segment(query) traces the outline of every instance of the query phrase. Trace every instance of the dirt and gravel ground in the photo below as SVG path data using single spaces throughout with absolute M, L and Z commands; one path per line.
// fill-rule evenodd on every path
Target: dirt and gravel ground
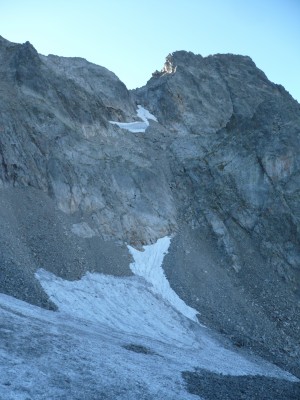
M 201 398 L 207 400 L 252 400 L 256 399 L 263 400 L 298 400 L 300 396 L 300 386 L 299 382 L 289 382 L 279 379 L 257 376 L 239 376 L 237 377 L 218 374 L 203 370 L 199 370 L 192 372 L 186 371 L 181 374 L 186 382 L 187 388 L 190 393 L 197 395 Z
M 0 292 L 13 296 L 39 306 L 55 309 L 55 305 L 52 304 L 34 276 L 35 271 L 39 268 L 43 268 L 65 279 L 73 280 L 81 278 L 86 271 L 98 272 L 120 276 L 132 274 L 129 267 L 131 258 L 125 245 L 119 245 L 111 241 L 105 241 L 98 237 L 84 238 L 78 236 L 72 232 L 72 225 L 81 221 L 76 215 L 68 216 L 57 209 L 53 200 L 41 191 L 29 188 L 12 189 L 0 189 L 0 261 L 1 265 L 0 274 Z
M 299 362 L 300 350 L 299 339 L 300 335 L 299 316 L 297 312 L 297 296 L 292 303 L 291 293 L 287 293 L 287 286 L 282 283 L 269 271 L 264 268 L 263 260 L 257 255 L 253 255 L 252 262 L 256 256 L 255 262 L 256 270 L 246 265 L 237 273 L 227 261 L 218 248 L 214 235 L 205 227 L 192 230 L 184 226 L 172 240 L 169 251 L 164 260 L 163 267 L 172 287 L 185 302 L 199 311 L 199 320 L 203 323 L 227 337 L 238 348 L 246 348 L 289 370 L 300 377 L 300 366 Z
M 268 283 L 269 287 L 261 287 L 266 277 L 255 274 L 251 278 L 242 272 L 238 274 L 228 266 L 226 259 L 222 259 L 212 233 L 203 228 L 192 230 L 186 226 L 172 239 L 169 252 L 165 258 L 163 267 L 172 287 L 185 302 L 199 311 L 199 320 L 229 338 L 237 348 L 245 348 L 258 354 L 299 376 L 299 352 L 297 316 L 293 319 L 293 307 L 286 313 L 282 313 L 282 306 L 285 302 L 284 285 L 277 284 L 277 289 L 283 288 L 281 292 L 277 291 L 277 297 L 272 298 L 271 294 L 275 291 L 269 276 Z M 98 237 L 82 238 L 72 232 L 72 225 L 81 222 L 78 215 L 70 216 L 59 211 L 52 200 L 45 193 L 29 188 L 19 189 L 13 188 L 0 190 L 0 217 L 3 222 L 0 227 L 1 269 L 0 289 L 2 293 L 8 294 L 33 304 L 52 309 L 56 309 L 34 276 L 35 271 L 39 268 L 43 268 L 65 279 L 80 279 L 86 271 L 97 272 L 119 276 L 128 276 L 132 275 L 129 265 L 131 258 L 125 245 L 103 240 Z M 270 303 L 275 313 L 269 314 Z M 291 315 L 289 320 L 284 319 L 286 315 Z

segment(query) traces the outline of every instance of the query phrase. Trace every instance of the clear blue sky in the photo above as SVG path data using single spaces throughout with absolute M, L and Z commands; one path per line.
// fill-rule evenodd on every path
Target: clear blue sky
M 143 86 L 150 77 L 153 71 L 161 68 L 168 53 L 178 50 L 187 50 L 204 56 L 217 53 L 232 53 L 249 55 L 273 82 L 282 84 L 300 103 L 300 0 L 88 0 L 84 1 L 72 0 L 0 0 L 0 35 L 11 41 L 22 43 L 29 40 L 40 53 L 83 57 L 94 63 L 104 66 L 116 73 L 128 88 Z

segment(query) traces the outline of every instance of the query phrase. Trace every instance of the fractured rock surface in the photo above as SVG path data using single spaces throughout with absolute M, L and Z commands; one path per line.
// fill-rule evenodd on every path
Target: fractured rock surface
M 154 74 L 145 87 L 131 91 L 110 71 L 81 59 L 39 55 L 30 43 L 14 44 L 0 37 L 0 199 L 1 203 L 0 246 L 0 291 L 44 307 L 53 307 L 34 277 L 35 270 L 41 267 L 67 279 L 79 279 L 87 270 L 128 276 L 130 258 L 124 243 L 140 248 L 166 235 L 174 236 L 163 266 L 173 289 L 191 306 L 199 311 L 201 321 L 227 335 L 239 346 L 246 346 L 290 369 L 294 373 L 299 373 L 300 301 L 299 195 L 300 181 L 300 105 L 280 86 L 270 82 L 249 57 L 230 55 L 217 55 L 205 57 L 182 51 L 169 55 L 162 71 Z M 141 120 L 136 114 L 137 105 L 142 105 L 156 117 L 143 133 L 127 131 L 108 121 L 123 123 Z

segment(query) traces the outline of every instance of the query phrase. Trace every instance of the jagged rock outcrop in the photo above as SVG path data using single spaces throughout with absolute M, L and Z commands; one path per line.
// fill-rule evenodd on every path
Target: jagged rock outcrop
M 218 55 L 205 58 L 184 52 L 174 53 L 174 60 L 177 70 L 176 74 L 151 79 L 147 86 L 137 91 L 138 98 L 156 114 L 163 125 L 173 130 L 173 139 L 169 149 L 178 170 L 173 175 L 182 176 L 181 183 L 185 182 L 187 189 L 177 192 L 183 202 L 189 188 L 188 198 L 193 201 L 185 201 L 185 220 L 189 219 L 190 224 L 195 225 L 198 219 L 204 218 L 210 226 L 231 259 L 232 265 L 236 271 L 240 270 L 239 260 L 244 253 L 235 242 L 240 238 L 240 233 L 234 238 L 235 232 L 241 231 L 253 241 L 257 240 L 259 252 L 269 258 L 270 264 L 276 265 L 278 272 L 288 280 L 295 282 L 299 263 L 299 213 L 297 204 L 299 185 L 299 105 L 283 88 L 268 81 L 265 75 L 257 69 L 249 57 L 226 55 Z
M 299 217 L 298 199 L 299 193 L 299 170 L 300 106 L 281 86 L 271 83 L 249 57 L 229 55 L 216 55 L 205 58 L 187 52 L 176 52 L 170 61 L 176 68 L 176 73 L 154 76 L 145 87 L 136 91 L 139 100 L 157 116 L 160 123 L 169 128 L 173 136 L 170 146 L 170 156 L 175 185 L 174 194 L 179 199 L 175 202 L 182 205 L 182 217 L 193 230 L 185 229 L 174 241 L 165 268 L 169 278 L 189 304 L 195 307 L 199 304 L 215 325 L 231 334 L 239 342 L 262 347 L 272 347 L 272 352 L 289 352 L 296 359 L 299 349 L 295 341 L 299 333 Z M 228 320 L 227 309 L 235 310 Z M 236 288 L 242 291 L 235 298 Z M 174 269 L 174 262 L 179 267 Z
M 126 88 L 113 73 L 80 59 L 66 59 L 53 56 L 39 56 L 31 44 L 16 45 L 3 41 L 1 48 L 3 93 L 1 105 L 1 122 L 2 136 L 0 153 L 2 166 L 0 178 L 2 186 L 28 186 L 40 189 L 54 198 L 58 206 L 63 212 L 72 214 L 77 212 L 86 219 L 91 227 L 91 232 L 106 238 L 115 238 L 137 244 L 148 241 L 168 233 L 175 224 L 174 212 L 168 201 L 169 194 L 166 188 L 165 168 L 161 169 L 160 163 L 154 162 L 157 152 L 155 146 L 137 136 L 113 127 L 108 121 L 136 118 L 134 100 Z M 151 191 L 143 190 L 145 185 L 151 187 Z
M 299 353 L 300 250 L 299 243 L 300 106 L 281 86 L 271 83 L 249 57 L 230 55 L 201 56 L 181 51 L 169 55 L 162 71 L 155 74 L 143 88 L 129 92 L 112 72 L 81 59 L 39 55 L 30 43 L 14 44 L 0 38 L 0 194 L 3 209 L 10 207 L 10 213 L 3 212 L 0 244 L 2 257 L 0 268 L 3 277 L 10 276 L 9 281 L 1 279 L 0 290 L 40 305 L 47 306 L 47 299 L 33 277 L 34 270 L 41 266 L 69 279 L 77 279 L 88 269 L 129 275 L 127 251 L 114 242 L 139 246 L 167 235 L 175 236 L 163 266 L 172 286 L 188 304 L 198 309 L 204 322 L 230 336 L 239 345 L 246 345 L 296 370 Z M 138 120 L 135 109 L 139 103 L 157 117 L 158 122 L 151 121 L 145 133 L 134 133 L 113 125 L 109 121 L 128 122 Z M 102 257 L 107 248 L 110 253 Z

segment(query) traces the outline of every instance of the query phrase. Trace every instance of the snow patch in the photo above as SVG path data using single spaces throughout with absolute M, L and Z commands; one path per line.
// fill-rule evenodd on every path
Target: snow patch
M 163 262 L 164 257 L 167 253 L 171 241 L 170 237 L 163 237 L 165 238 L 158 239 L 156 243 L 152 245 L 144 246 L 144 251 L 139 251 L 130 246 L 128 248 L 135 261 L 130 264 L 130 268 L 134 274 L 142 277 L 151 284 L 150 289 L 153 293 L 160 295 L 163 299 L 170 303 L 176 310 L 186 317 L 196 322 L 198 322 L 196 315 L 200 313 L 198 311 L 190 307 L 172 290 L 161 266 Z
M 36 336 L 36 328 L 42 338 L 47 337 L 48 348 L 43 348 L 41 359 L 34 357 L 34 364 L 40 360 L 46 371 L 56 357 L 64 360 L 63 364 L 71 368 L 78 366 L 81 375 L 85 362 L 89 363 L 86 367 L 89 372 L 95 369 L 99 378 L 104 377 L 103 384 L 110 373 L 112 378 L 112 383 L 116 384 L 120 378 L 127 382 L 135 378 L 140 382 L 147 382 L 153 392 L 157 386 L 174 393 L 174 387 L 180 387 L 181 371 L 202 368 L 218 373 L 229 375 L 258 375 L 271 376 L 298 382 L 294 376 L 259 358 L 248 359 L 244 355 L 227 349 L 210 336 L 208 331 L 197 324 L 193 324 L 179 314 L 159 297 L 155 297 L 147 288 L 144 279 L 137 277 L 118 278 L 99 274 L 88 274 L 79 281 L 66 281 L 44 270 L 39 270 L 36 275 L 43 287 L 59 308 L 59 312 L 46 311 L 8 296 L 0 294 L 0 314 L 11 309 L 12 324 L 6 325 L 6 329 L 13 329 L 17 348 L 21 348 L 20 343 L 24 344 L 24 335 L 29 338 Z M 142 357 L 138 354 L 130 354 L 121 347 L 130 343 L 143 346 L 152 350 L 158 356 Z M 31 339 L 25 351 L 31 352 L 34 346 Z M 158 398 L 174 399 L 173 395 L 153 397 Z M 26 373 L 26 362 L 22 362 L 22 368 Z M 16 320 L 20 320 L 20 327 L 16 327 Z M 7 357 L 14 357 L 12 350 Z M 181 395 L 175 398 L 189 398 Z M 7 366 L 7 360 L 2 364 Z M 57 372 L 55 365 L 53 369 Z
M 189 332 L 174 309 L 165 303 L 150 290 L 149 285 L 142 279 L 138 277 L 131 277 L 121 278 L 95 273 L 88 273 L 78 281 L 70 281 L 64 280 L 40 268 L 37 272 L 36 276 L 52 301 L 57 305 L 60 311 L 82 319 L 100 323 L 112 329 L 141 336 L 145 336 L 183 346 L 193 346 L 196 340 Z
M 157 122 L 157 118 L 153 115 L 147 110 L 140 105 L 138 105 L 137 111 L 137 115 L 142 121 L 143 122 L 136 121 L 134 122 L 124 123 L 113 121 L 109 121 L 111 124 L 116 125 L 123 129 L 125 129 L 129 131 L 134 133 L 138 133 L 145 132 L 147 128 L 149 125 L 149 120 L 153 120 Z
M 42 314 L 58 320 L 47 326 L 61 325 L 62 321 L 72 327 L 72 331 L 86 329 L 88 333 L 87 342 L 94 341 L 87 353 L 90 358 L 94 348 L 100 345 L 105 360 L 109 360 L 116 352 L 115 343 L 140 345 L 150 349 L 160 358 L 159 374 L 163 373 L 162 384 L 171 387 L 183 370 L 192 370 L 196 368 L 203 368 L 211 371 L 228 375 L 260 375 L 277 377 L 290 380 L 296 380 L 292 375 L 261 359 L 247 357 L 243 354 L 226 348 L 213 337 L 208 330 L 195 323 L 197 311 L 187 306 L 171 289 L 161 267 L 164 257 L 168 250 L 171 238 L 165 236 L 152 245 L 144 246 L 144 251 L 140 252 L 129 246 L 129 250 L 135 259 L 130 266 L 135 275 L 130 277 L 117 277 L 95 273 L 88 273 L 77 281 L 64 280 L 42 269 L 36 271 L 36 277 L 53 302 L 58 306 L 59 313 L 47 313 L 44 309 Z M 140 355 L 135 355 L 138 366 L 131 371 L 142 379 L 145 374 L 152 375 L 157 369 L 157 360 L 146 357 L 143 373 L 140 371 L 141 365 Z M 132 364 L 128 362 L 128 353 L 124 359 L 119 356 L 105 368 L 117 373 L 113 376 L 123 376 Z M 0 312 L 2 303 L 9 298 L 0 295 Z M 24 303 L 14 300 L 14 309 Z M 30 314 L 34 308 L 28 305 L 30 311 L 25 311 Z M 102 339 L 93 340 L 100 335 Z M 156 398 L 167 398 L 165 395 Z M 118 363 L 122 363 L 121 370 Z
M 146 109 L 144 108 L 140 105 L 138 105 L 137 112 L 137 116 L 149 125 L 148 120 L 153 120 L 153 121 L 157 122 L 157 118 Z

